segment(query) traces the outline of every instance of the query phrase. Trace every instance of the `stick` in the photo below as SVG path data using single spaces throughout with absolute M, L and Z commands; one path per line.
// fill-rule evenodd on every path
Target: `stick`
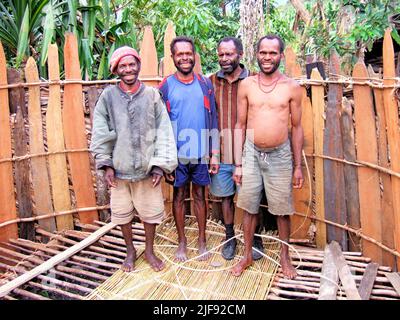
M 103 227 L 91 235 L 81 242 L 69 248 L 65 251 L 56 255 L 44 263 L 36 267 L 32 270 L 24 274 L 0 287 L 0 298 L 6 295 L 14 289 L 34 278 L 42 273 L 47 271 L 52 268 L 59 263 L 63 261 L 72 256 L 86 247 L 95 242 L 106 233 L 114 228 L 116 224 L 110 223 Z

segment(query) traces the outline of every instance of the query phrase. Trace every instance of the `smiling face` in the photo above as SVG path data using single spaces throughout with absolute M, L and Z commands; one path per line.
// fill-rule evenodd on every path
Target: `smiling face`
M 234 72 L 237 68 L 239 65 L 241 57 L 241 54 L 238 53 L 237 50 L 233 41 L 229 41 L 225 42 L 221 42 L 217 49 L 218 59 L 219 64 L 222 70 L 225 74 L 230 74 Z
M 257 61 L 260 69 L 264 74 L 269 75 L 273 74 L 279 67 L 281 59 L 283 58 L 283 53 L 280 53 L 280 45 L 278 39 L 264 39 L 260 44 L 259 49 L 257 53 Z
M 176 42 L 174 46 L 174 51 L 172 55 L 173 60 L 174 64 L 178 71 L 184 75 L 189 75 L 192 71 L 194 67 L 195 63 L 195 57 L 191 43 L 182 41 L 180 42 Z
M 133 56 L 129 55 L 122 58 L 121 59 L 118 64 L 116 71 L 117 75 L 118 75 L 122 82 L 128 86 L 131 86 L 135 84 L 138 78 L 138 77 L 140 70 L 140 64 L 137 59 Z

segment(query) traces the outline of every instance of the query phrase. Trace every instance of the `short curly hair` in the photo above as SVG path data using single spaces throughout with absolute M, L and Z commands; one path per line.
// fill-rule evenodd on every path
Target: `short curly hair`
M 192 47 L 193 53 L 195 53 L 195 47 L 193 39 L 187 36 L 179 36 L 177 37 L 176 37 L 171 41 L 170 48 L 171 53 L 174 54 L 175 52 L 175 44 L 179 42 L 185 42 L 190 43 Z
M 278 40 L 280 49 L 280 53 L 283 53 L 285 48 L 285 44 L 281 38 L 277 35 L 273 34 L 269 34 L 269 35 L 264 36 L 258 40 L 256 47 L 256 52 L 258 52 L 260 48 L 261 42 L 266 39 L 270 40 L 274 40 L 274 39 Z

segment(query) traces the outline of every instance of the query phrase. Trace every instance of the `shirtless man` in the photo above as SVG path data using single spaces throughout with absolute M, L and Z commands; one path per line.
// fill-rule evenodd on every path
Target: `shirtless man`
M 279 237 L 282 241 L 288 242 L 290 233 L 290 216 L 294 211 L 292 201 L 292 187 L 301 189 L 303 182 L 303 177 L 301 169 L 301 152 L 303 144 L 303 130 L 301 124 L 301 89 L 298 83 L 282 74 L 278 69 L 280 62 L 283 57 L 284 45 L 283 41 L 276 35 L 269 35 L 260 39 L 257 44 L 257 60 L 261 72 L 245 79 L 240 83 L 238 95 L 238 117 L 235 129 L 235 167 L 234 181 L 241 186 L 238 196 L 237 206 L 244 209 L 244 243 L 245 247 L 244 256 L 240 262 L 231 269 L 232 274 L 238 276 L 253 263 L 252 252 L 252 246 L 257 220 L 257 216 L 263 187 L 264 185 L 270 212 L 277 217 Z M 284 276 L 291 279 L 295 278 L 297 274 L 291 263 L 287 245 L 282 244 L 280 263 Z M 292 127 L 291 144 L 289 139 L 288 124 L 290 118 Z

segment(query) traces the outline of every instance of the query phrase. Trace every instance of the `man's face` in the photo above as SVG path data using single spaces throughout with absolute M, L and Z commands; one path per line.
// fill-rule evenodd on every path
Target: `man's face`
M 191 73 L 194 67 L 195 63 L 195 58 L 193 50 L 191 43 L 187 42 L 177 42 L 174 46 L 174 52 L 172 55 L 172 59 L 173 57 L 174 64 L 178 71 L 185 75 L 187 75 Z
M 224 74 L 230 74 L 236 70 L 239 65 L 240 61 L 242 55 L 238 53 L 233 41 L 229 41 L 225 42 L 221 42 L 217 49 L 218 59 L 219 64 Z
M 283 53 L 280 53 L 280 47 L 278 39 L 265 39 L 260 43 L 260 47 L 257 53 L 257 61 L 260 69 L 264 74 L 269 75 L 274 73 L 278 69 L 280 62 L 283 57 Z
M 130 56 L 123 57 L 119 62 L 116 70 L 117 74 L 121 80 L 121 81 L 130 86 L 136 83 L 140 70 L 140 64 L 137 59 L 133 56 L 129 55 Z

